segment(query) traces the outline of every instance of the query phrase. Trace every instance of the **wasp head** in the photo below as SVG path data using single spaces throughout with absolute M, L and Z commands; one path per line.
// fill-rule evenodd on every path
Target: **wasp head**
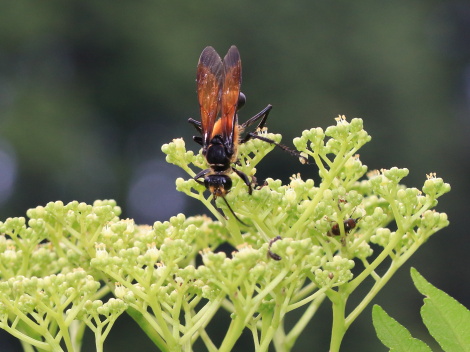
M 213 174 L 205 177 L 204 180 L 204 184 L 209 191 L 216 197 L 224 197 L 229 192 L 232 187 L 232 179 L 227 175 L 223 175 Z

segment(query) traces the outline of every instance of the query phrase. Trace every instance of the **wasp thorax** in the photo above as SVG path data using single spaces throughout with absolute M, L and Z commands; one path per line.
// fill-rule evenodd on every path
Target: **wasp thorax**
M 215 171 L 219 171 L 226 170 L 230 167 L 230 162 L 231 158 L 227 153 L 227 151 L 223 144 L 217 144 L 211 144 L 207 150 L 206 155 L 206 159 L 208 163 Z

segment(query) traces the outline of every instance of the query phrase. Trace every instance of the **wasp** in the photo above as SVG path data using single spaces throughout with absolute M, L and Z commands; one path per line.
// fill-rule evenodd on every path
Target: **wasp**
M 201 53 L 197 68 L 197 93 L 200 110 L 201 122 L 191 118 L 187 121 L 192 124 L 201 135 L 193 137 L 194 141 L 202 146 L 202 153 L 210 167 L 200 172 L 193 178 L 199 183 L 204 185 L 215 198 L 223 197 L 228 207 L 225 197 L 232 187 L 231 173 L 235 173 L 241 178 L 248 188 L 248 193 L 252 194 L 252 182 L 246 174 L 234 166 L 238 159 L 238 145 L 254 138 L 273 144 L 305 161 L 305 157 L 283 145 L 263 136 L 258 135 L 257 131 L 264 127 L 273 105 L 268 104 L 263 110 L 242 124 L 238 124 L 238 111 L 245 103 L 246 97 L 240 90 L 242 78 L 242 71 L 239 51 L 236 46 L 231 46 L 223 60 L 212 46 L 208 46 Z M 249 132 L 243 138 L 241 135 L 244 129 L 254 124 L 259 121 L 255 132 Z

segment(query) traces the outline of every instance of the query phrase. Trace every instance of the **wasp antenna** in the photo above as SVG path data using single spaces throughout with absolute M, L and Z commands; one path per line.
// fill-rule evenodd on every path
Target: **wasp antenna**
M 221 197 L 224 201 L 230 211 L 236 219 L 237 221 L 246 226 L 248 227 L 250 226 L 245 223 L 236 215 L 231 207 L 225 198 L 226 197 Z

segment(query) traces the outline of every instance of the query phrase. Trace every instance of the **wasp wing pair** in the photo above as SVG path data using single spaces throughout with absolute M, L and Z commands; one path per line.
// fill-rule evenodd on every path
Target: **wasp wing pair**
M 240 138 L 240 131 L 260 120 L 256 130 L 263 128 L 272 106 L 270 105 L 244 123 L 239 126 L 237 111 L 242 107 L 246 100 L 244 94 L 240 90 L 242 75 L 241 63 L 239 51 L 235 46 L 231 46 L 223 60 L 211 46 L 205 48 L 201 54 L 197 69 L 197 92 L 200 109 L 201 121 L 197 121 L 191 118 L 188 120 L 202 135 L 193 137 L 196 142 L 202 146 L 202 152 L 210 167 L 198 173 L 194 178 L 198 182 L 205 185 L 214 197 L 225 197 L 232 187 L 232 181 L 229 175 L 233 170 L 247 185 L 250 195 L 252 191 L 251 181 L 246 174 L 231 165 L 237 161 L 237 151 L 239 143 L 244 143 L 253 137 L 275 145 L 295 156 L 307 160 L 297 152 L 270 139 L 258 135 L 256 131 L 247 133 L 245 137 Z

